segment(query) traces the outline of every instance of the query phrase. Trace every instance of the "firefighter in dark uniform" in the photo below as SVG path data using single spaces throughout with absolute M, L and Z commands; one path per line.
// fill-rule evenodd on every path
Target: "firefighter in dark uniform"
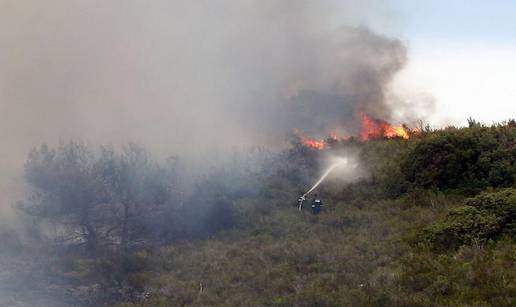
M 315 193 L 313 202 L 311 206 L 312 212 L 314 215 L 318 215 L 321 211 L 322 207 L 322 201 L 319 199 L 317 193 L 316 195 Z

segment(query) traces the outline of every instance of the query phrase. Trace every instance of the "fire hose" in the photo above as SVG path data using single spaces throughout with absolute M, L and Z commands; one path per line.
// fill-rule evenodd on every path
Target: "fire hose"
M 325 179 L 328 175 L 338 167 L 346 163 L 348 163 L 348 159 L 344 158 L 339 158 L 339 160 L 334 163 L 328 168 L 314 185 L 306 192 L 301 196 L 300 196 L 298 200 L 299 204 L 299 210 L 301 210 L 303 201 L 307 200 L 306 199 L 306 196 L 309 194 L 319 186 Z

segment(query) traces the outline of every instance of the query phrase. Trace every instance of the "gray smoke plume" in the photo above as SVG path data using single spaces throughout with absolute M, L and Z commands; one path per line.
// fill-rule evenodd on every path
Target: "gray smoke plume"
M 0 236 L 10 233 L 17 223 L 10 205 L 23 197 L 22 167 L 28 153 L 34 147 L 47 142 L 52 148 L 61 140 L 76 139 L 94 145 L 111 143 L 117 146 L 131 142 L 142 144 L 159 159 L 177 155 L 194 160 L 197 167 L 207 160 L 231 160 L 233 168 L 253 167 L 251 162 L 238 164 L 229 152 L 255 145 L 276 149 L 285 146 L 285 139 L 295 127 L 319 137 L 331 129 L 357 129 L 357 112 L 367 112 L 373 117 L 389 120 L 393 111 L 387 100 L 389 82 L 406 61 L 406 50 L 401 41 L 375 33 L 362 23 L 375 14 L 370 4 L 378 1 L 324 0 L 46 0 L 0 0 L 0 172 Z M 45 280 L 34 275 L 35 271 L 44 276 L 44 265 L 35 270 L 23 269 L 29 273 L 16 279 L 22 284 L 29 280 Z M 0 274 L 0 306 L 4 297 L 12 305 L 11 296 L 2 293 L 2 286 L 14 290 L 17 286 L 2 280 L 9 274 Z M 219 185 L 231 180 L 243 182 L 222 175 L 214 177 Z M 0 272 L 5 267 L 17 267 L 0 262 Z M 38 305 L 60 306 L 56 302 Z
M 347 120 L 354 111 L 367 111 L 373 116 L 388 119 L 390 112 L 384 98 L 387 83 L 405 62 L 405 48 L 398 40 L 382 37 L 365 28 L 347 25 L 346 17 L 355 12 L 341 12 L 341 26 L 334 23 L 333 1 L 155 1 L 151 3 L 138 1 L 79 1 L 50 0 L 46 1 L 2 1 L 0 13 L 0 32 L 1 122 L 4 142 L 24 150 L 42 142 L 55 142 L 58 138 L 80 137 L 97 142 L 113 142 L 129 140 L 178 151 L 215 144 L 234 145 L 243 143 L 254 144 L 262 138 L 283 138 L 281 128 L 290 129 L 299 125 L 316 126 L 330 122 Z M 8 156 L 9 149 L 7 145 L 1 152 Z
M 146 145 L 154 153 L 202 156 L 211 150 L 252 145 L 281 145 L 293 127 L 312 133 L 325 133 L 329 129 L 356 126 L 355 116 L 358 111 L 366 111 L 374 117 L 389 119 L 391 110 L 385 100 L 386 85 L 406 61 L 405 48 L 399 40 L 381 36 L 358 24 L 360 17 L 371 13 L 351 1 L 265 0 L 172 1 L 168 0 L 143 1 L 61 0 L 33 1 L 3 0 L 0 4 L 0 134 L 4 144 L 0 148 L 0 169 L 4 174 L 21 167 L 28 151 L 42 142 L 55 144 L 61 139 L 78 138 L 94 143 L 124 143 L 131 141 Z

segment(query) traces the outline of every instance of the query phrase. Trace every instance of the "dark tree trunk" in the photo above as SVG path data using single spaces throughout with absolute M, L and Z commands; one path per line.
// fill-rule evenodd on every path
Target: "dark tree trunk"
M 84 208 L 82 213 L 83 221 L 83 226 L 86 230 L 86 235 L 85 236 L 87 252 L 92 256 L 96 256 L 97 250 L 97 234 L 95 229 L 91 223 L 90 221 L 88 209 Z
M 129 224 L 129 205 L 127 204 L 123 204 L 124 209 L 124 213 L 122 226 L 121 241 L 121 246 L 122 252 L 125 256 L 127 253 L 128 248 L 128 244 L 129 228 L 128 230 Z
M 85 225 L 87 232 L 86 241 L 86 245 L 87 249 L 90 254 L 95 256 L 97 251 L 97 237 L 96 232 L 93 226 L 87 221 Z

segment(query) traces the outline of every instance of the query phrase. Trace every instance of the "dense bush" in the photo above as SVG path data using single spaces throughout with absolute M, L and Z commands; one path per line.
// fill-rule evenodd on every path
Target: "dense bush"
M 504 233 L 516 239 L 516 189 L 509 188 L 496 192 L 486 192 L 465 201 L 465 205 L 452 210 L 443 221 L 435 223 L 425 230 L 425 239 L 438 249 L 454 249 L 463 244 L 482 243 L 495 238 Z
M 510 188 L 495 192 L 489 192 L 483 193 L 473 198 L 466 200 L 466 205 L 474 207 L 481 211 L 488 212 L 496 217 L 498 225 L 499 225 L 500 233 L 504 233 L 516 238 L 516 188 Z
M 416 141 L 415 145 L 401 165 L 405 178 L 416 186 L 443 190 L 456 189 L 469 193 L 476 193 L 487 187 L 504 187 L 511 186 L 514 182 L 516 171 L 516 127 L 510 124 L 487 127 L 472 123 L 471 127 L 459 129 L 453 128 L 436 132 Z
M 465 206 L 451 210 L 445 220 L 434 224 L 426 230 L 425 236 L 427 240 L 437 248 L 442 249 L 456 248 L 463 244 L 482 243 L 494 237 L 495 234 L 499 232 L 499 226 L 496 216 L 490 213 L 483 211 L 471 206 Z
M 367 169 L 370 175 L 369 182 L 382 191 L 383 197 L 396 197 L 408 191 L 410 187 L 409 183 L 404 178 L 402 161 L 408 159 L 407 156 L 411 151 L 411 144 L 402 139 L 392 139 L 388 140 L 377 140 L 368 142 L 362 145 L 361 152 L 362 163 Z

